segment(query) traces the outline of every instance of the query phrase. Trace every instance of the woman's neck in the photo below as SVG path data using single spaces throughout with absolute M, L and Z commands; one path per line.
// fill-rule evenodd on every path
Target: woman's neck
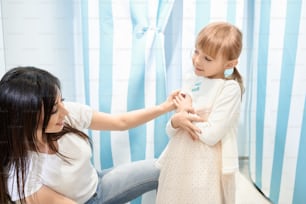
M 38 152 L 48 154 L 55 154 L 55 152 L 54 151 L 50 149 L 49 145 L 45 138 L 47 137 L 43 137 L 43 135 L 42 131 L 38 130 L 37 132 L 36 143 L 36 147 Z M 57 148 L 57 142 L 54 142 L 54 144 Z

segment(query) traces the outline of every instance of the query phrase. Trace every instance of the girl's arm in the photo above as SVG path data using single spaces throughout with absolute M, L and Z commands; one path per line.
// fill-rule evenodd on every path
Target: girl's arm
M 220 141 L 223 137 L 229 133 L 229 131 L 235 131 L 237 127 L 240 113 L 241 99 L 241 91 L 239 86 L 236 81 L 230 80 L 224 88 L 221 93 L 217 98 L 211 111 L 208 118 L 207 122 L 196 123 L 196 126 L 201 129 L 201 134 L 198 135 L 201 141 L 209 145 L 214 145 Z
M 236 122 L 239 118 L 240 109 L 241 101 L 241 93 L 239 85 L 234 81 L 228 81 L 222 92 L 216 100 L 212 110 L 209 110 L 197 113 L 198 116 L 194 114 L 188 114 L 183 111 L 177 113 L 172 116 L 171 121 L 170 127 L 167 127 L 168 131 L 166 132 L 174 133 L 179 128 L 183 129 L 188 132 L 190 136 L 194 139 L 199 139 L 203 142 L 209 145 L 214 145 L 222 139 L 227 133 L 230 129 L 232 125 L 236 126 Z M 202 122 L 196 119 L 200 116 L 202 118 Z
M 171 118 L 171 119 L 170 123 L 169 121 L 166 127 L 166 131 L 168 135 L 172 136 L 180 129 L 184 130 L 193 138 L 191 139 L 198 140 L 199 138 L 199 136 L 197 135 L 201 134 L 201 129 L 194 124 L 192 123 L 195 122 L 203 122 L 203 119 L 197 115 L 195 114 L 191 114 L 187 112 L 183 111 L 175 113 Z
M 25 199 L 27 204 L 68 204 L 77 204 L 76 202 L 54 191 L 46 186 L 42 186 L 39 190 L 30 196 L 26 197 Z
M 90 125 L 90 129 L 97 130 L 126 130 L 137 126 L 147 122 L 161 115 L 170 111 L 174 110 L 176 107 L 173 101 L 177 95 L 178 95 L 179 91 L 174 91 L 167 99 L 166 101 L 158 105 L 153 107 L 147 108 L 131 111 L 125 113 L 114 115 L 106 113 L 100 112 L 94 112 L 92 118 L 91 124 Z

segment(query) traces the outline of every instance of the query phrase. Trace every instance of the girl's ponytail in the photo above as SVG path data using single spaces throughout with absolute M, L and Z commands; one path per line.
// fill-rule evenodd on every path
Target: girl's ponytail
M 233 68 L 233 73 L 229 76 L 226 78 L 229 79 L 236 80 L 238 83 L 240 87 L 241 91 L 241 96 L 242 96 L 245 90 L 244 88 L 242 76 L 241 75 L 236 67 Z

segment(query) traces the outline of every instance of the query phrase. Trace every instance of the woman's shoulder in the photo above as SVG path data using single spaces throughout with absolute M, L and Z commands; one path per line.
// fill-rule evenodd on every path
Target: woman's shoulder
M 73 111 L 78 110 L 82 108 L 85 109 L 83 108 L 87 109 L 91 109 L 89 106 L 78 102 L 66 101 L 62 102 L 64 103 L 65 107 L 69 112 L 69 110 Z
M 91 122 L 93 111 L 94 110 L 90 107 L 86 105 L 80 103 L 74 102 L 64 102 L 65 108 L 67 109 L 68 113 L 68 114 L 65 119 L 66 122 L 73 127 L 79 129 L 88 128 Z

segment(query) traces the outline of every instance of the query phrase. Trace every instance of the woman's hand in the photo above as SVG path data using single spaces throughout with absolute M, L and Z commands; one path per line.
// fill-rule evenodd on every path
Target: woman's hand
M 171 124 L 173 128 L 180 128 L 184 130 L 191 136 L 193 140 L 198 140 L 199 138 L 198 134 L 202 133 L 201 132 L 201 130 L 195 125 L 191 122 L 204 122 L 204 120 L 202 118 L 195 114 L 191 114 L 185 111 L 181 111 L 174 114 L 171 119 Z
M 177 97 L 179 96 L 180 92 L 180 90 L 176 90 L 172 92 L 168 97 L 166 101 L 162 104 L 161 105 L 165 107 L 167 109 L 171 108 L 170 109 L 169 111 L 174 110 L 174 109 L 178 107 L 177 106 L 175 102 Z
M 192 106 L 192 99 L 190 95 L 186 94 L 185 94 L 181 92 L 182 93 L 180 93 L 175 97 L 174 102 L 174 103 L 176 106 L 177 107 L 176 112 L 184 111 L 190 113 L 194 113 L 194 110 Z

